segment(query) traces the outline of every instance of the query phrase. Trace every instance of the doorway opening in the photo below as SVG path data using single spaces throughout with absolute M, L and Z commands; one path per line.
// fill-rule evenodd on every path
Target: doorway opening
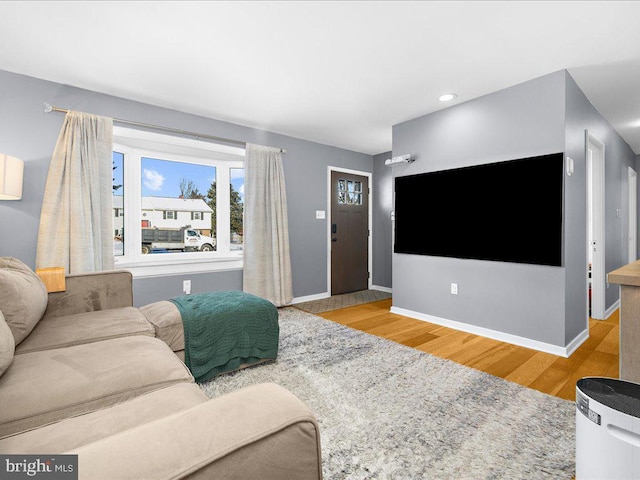
M 605 286 L 606 282 L 605 263 L 605 227 L 604 212 L 605 190 L 605 172 L 604 168 L 605 146 L 601 141 L 587 131 L 586 136 L 587 193 L 587 252 L 588 306 L 588 317 L 599 320 L 605 320 Z
M 365 290 L 371 287 L 372 241 L 370 231 L 372 210 L 370 196 L 371 173 L 332 167 L 328 168 L 328 208 L 329 216 L 327 225 L 328 239 L 328 264 L 327 268 L 328 294 L 335 295 Z

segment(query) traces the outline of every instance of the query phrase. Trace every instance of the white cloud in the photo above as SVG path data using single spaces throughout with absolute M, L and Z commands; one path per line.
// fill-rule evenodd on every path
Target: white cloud
M 149 189 L 153 191 L 159 191 L 162 187 L 165 181 L 165 177 L 157 171 L 148 169 L 143 169 L 143 184 Z
M 245 192 L 244 183 L 240 186 L 239 191 L 239 192 L 243 197 L 244 195 L 244 190 Z

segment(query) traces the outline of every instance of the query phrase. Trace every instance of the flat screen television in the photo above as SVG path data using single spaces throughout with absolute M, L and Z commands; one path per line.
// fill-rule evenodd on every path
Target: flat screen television
M 562 236 L 564 169 L 563 152 L 546 155 L 399 177 L 395 177 L 395 225 L 394 252 L 399 253 L 556 266 L 562 266 Z

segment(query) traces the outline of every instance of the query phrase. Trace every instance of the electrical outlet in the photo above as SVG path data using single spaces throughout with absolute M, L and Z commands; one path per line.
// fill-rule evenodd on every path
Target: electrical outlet
M 184 280 L 183 283 L 183 292 L 188 295 L 189 294 L 191 293 L 191 280 Z
M 456 295 L 458 294 L 458 284 L 456 283 L 451 283 L 451 294 Z

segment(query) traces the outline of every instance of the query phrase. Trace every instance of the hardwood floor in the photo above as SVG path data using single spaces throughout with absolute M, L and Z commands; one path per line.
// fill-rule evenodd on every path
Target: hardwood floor
M 459 331 L 396 314 L 390 312 L 392 299 L 378 301 L 317 314 L 322 317 L 353 328 L 388 339 L 467 366 L 564 399 L 575 401 L 575 385 L 578 380 L 586 376 L 619 377 L 619 314 L 617 310 L 607 321 L 590 320 L 590 336 L 568 359 Z

